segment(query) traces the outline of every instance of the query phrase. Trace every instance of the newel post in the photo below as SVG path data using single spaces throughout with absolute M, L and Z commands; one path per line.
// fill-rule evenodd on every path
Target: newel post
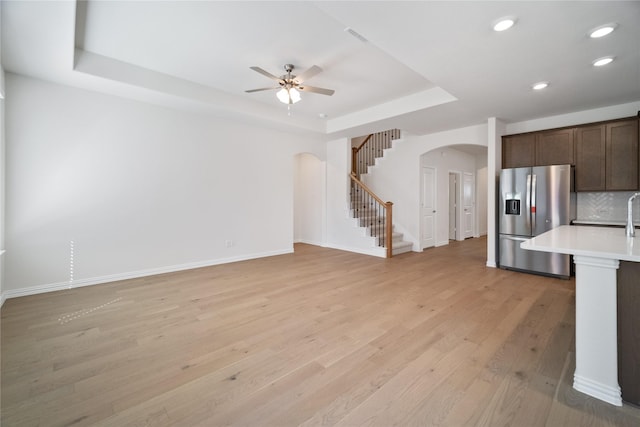
M 357 156 L 358 148 L 356 147 L 352 147 L 352 162 L 351 172 L 354 173 L 358 173 L 356 172 L 357 162 Z
M 385 244 L 386 248 L 386 255 L 387 259 L 392 257 L 392 242 L 393 238 L 392 234 L 393 230 L 393 226 L 392 209 L 393 203 L 389 201 L 385 202 L 386 218 L 386 240 Z

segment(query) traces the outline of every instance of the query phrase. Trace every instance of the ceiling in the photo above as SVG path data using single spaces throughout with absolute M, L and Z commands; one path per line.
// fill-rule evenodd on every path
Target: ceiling
M 354 2 L 186 1 L 1 1 L 2 34 L 2 63 L 5 71 L 166 106 L 210 113 L 218 116 L 294 130 L 318 132 L 330 136 L 356 136 L 394 127 L 417 135 L 483 123 L 491 116 L 509 123 L 640 100 L 640 1 L 541 2 L 361 1 Z M 287 109 L 271 91 L 244 93 L 248 89 L 272 86 L 274 82 L 248 68 L 254 65 L 281 76 L 285 63 L 293 63 L 299 73 L 316 64 L 324 70 L 306 83 L 336 90 L 332 97 L 302 92 L 303 100 Z M 616 31 L 601 39 L 589 39 L 589 30 L 607 23 L 617 23 Z M 505 32 L 493 32 L 492 23 L 504 16 L 516 17 L 516 25 Z M 597 68 L 592 66 L 593 59 L 615 55 L 613 64 Z M 551 85 L 543 91 L 532 91 L 531 84 L 547 80 Z

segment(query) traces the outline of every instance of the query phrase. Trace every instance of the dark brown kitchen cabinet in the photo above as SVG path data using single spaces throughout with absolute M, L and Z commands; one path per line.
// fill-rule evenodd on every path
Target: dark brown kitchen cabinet
M 605 171 L 606 165 L 605 157 L 606 155 L 606 125 L 596 125 L 598 126 L 580 127 L 575 130 L 575 141 L 576 145 L 575 154 L 576 163 L 575 172 L 575 185 L 576 191 L 606 191 L 606 186 Z
M 536 152 L 535 157 L 535 166 L 559 165 L 568 164 L 574 165 L 574 128 L 564 129 L 549 131 L 537 132 L 536 137 L 535 148 Z
M 576 160 L 575 177 L 576 191 L 616 191 L 620 190 L 633 191 L 639 189 L 639 166 L 638 119 L 616 121 L 592 126 L 578 127 L 575 132 L 576 138 L 576 148 L 575 152 Z
M 502 168 L 510 168 L 532 166 L 535 164 L 535 149 L 536 133 L 531 133 L 529 134 L 525 134 L 509 136 L 504 136 L 502 139 Z
M 637 280 L 640 276 L 640 263 L 621 261 L 617 273 L 617 309 L 618 331 L 618 378 L 623 400 L 640 406 L 640 311 L 636 308 L 640 306 L 640 287 Z
M 622 190 L 633 191 L 639 189 L 639 162 L 638 119 L 630 119 L 632 120 L 619 121 L 606 124 L 606 190 L 611 191 Z
M 575 154 L 574 145 L 574 128 L 564 129 L 527 133 L 518 135 L 504 136 L 502 142 L 502 167 L 506 168 L 568 164 L 575 164 L 574 158 Z
M 502 136 L 502 168 L 506 168 L 568 164 L 575 165 L 575 191 L 636 191 L 640 189 L 640 166 L 639 119 L 635 117 L 582 125 L 571 128 L 564 128 Z

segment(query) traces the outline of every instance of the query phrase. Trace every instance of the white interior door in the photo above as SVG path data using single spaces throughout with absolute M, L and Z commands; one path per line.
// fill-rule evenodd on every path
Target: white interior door
M 457 177 L 456 173 L 451 173 L 450 171 L 449 176 L 449 240 L 456 240 L 457 222 L 456 223 L 457 215 L 457 208 L 458 202 L 457 193 Z
M 463 220 L 464 228 L 464 238 L 468 238 L 473 237 L 474 233 L 475 203 L 475 194 L 474 190 L 475 186 L 474 174 L 465 172 L 463 175 L 463 212 L 464 222 Z
M 429 167 L 422 167 L 422 174 L 421 220 L 422 234 L 421 243 L 422 249 L 435 246 L 435 236 L 436 200 L 436 169 Z

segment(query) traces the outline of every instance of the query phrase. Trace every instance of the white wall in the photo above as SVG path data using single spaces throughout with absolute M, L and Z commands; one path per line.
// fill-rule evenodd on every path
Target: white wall
M 294 241 L 323 246 L 325 242 L 325 236 L 326 190 L 325 186 L 326 178 L 325 174 L 326 162 L 321 161 L 314 155 L 307 153 L 302 153 L 296 156 L 294 170 Z
M 496 195 L 502 160 L 502 137 L 505 133 L 505 127 L 503 122 L 494 117 L 490 117 L 487 122 L 487 140 L 488 144 L 487 165 L 487 246 L 487 260 L 486 265 L 493 268 L 497 267 L 497 241 L 498 237 L 497 214 L 496 210 L 497 206 Z
M 404 232 L 404 239 L 413 242 L 413 251 L 420 251 L 420 191 L 421 158 L 422 154 L 447 146 L 458 145 L 470 145 L 487 146 L 487 125 L 479 125 L 421 136 L 415 136 L 405 135 L 402 139 L 394 141 L 393 148 L 385 150 L 385 154 L 363 179 L 383 200 L 393 202 L 393 221 L 399 231 Z M 448 180 L 443 181 L 439 179 L 438 184 L 446 192 Z
M 459 181 L 463 180 L 462 174 L 466 172 L 476 175 L 476 165 L 475 156 L 449 147 L 442 147 L 438 149 L 428 152 L 422 156 L 422 166 L 427 166 L 436 168 L 436 183 L 437 187 L 436 202 L 436 219 L 435 242 L 436 246 L 440 246 L 449 244 L 449 172 L 456 172 L 460 174 Z M 458 219 L 459 231 L 463 224 L 462 209 L 459 209 Z
M 4 268 L 5 230 L 5 143 L 5 103 L 4 99 L 5 95 L 5 74 L 1 58 L 2 58 L 1 48 L 2 44 L 1 30 L 0 33 L 0 308 L 5 301 L 4 284 Z M 2 5 L 0 5 L 0 23 L 2 20 Z
M 5 247 L 5 167 L 6 163 L 5 158 L 5 101 L 4 97 L 5 91 L 5 73 L 0 63 L 0 307 L 4 303 L 5 297 L 4 291 L 5 287 L 4 283 L 5 261 L 4 251 Z
M 617 105 L 600 108 L 569 113 L 561 115 L 544 117 L 539 119 L 532 120 L 507 124 L 505 130 L 507 135 L 555 128 L 560 127 L 577 125 L 634 116 L 640 111 L 640 101 L 630 103 Z
M 165 108 L 8 74 L 6 78 L 6 174 L 6 279 L 4 291 L 10 296 L 56 289 L 68 284 L 71 276 L 70 245 L 73 240 L 73 285 L 97 283 L 114 279 L 289 252 L 293 249 L 294 156 L 306 151 L 323 160 L 326 146 L 319 135 L 288 133 Z

